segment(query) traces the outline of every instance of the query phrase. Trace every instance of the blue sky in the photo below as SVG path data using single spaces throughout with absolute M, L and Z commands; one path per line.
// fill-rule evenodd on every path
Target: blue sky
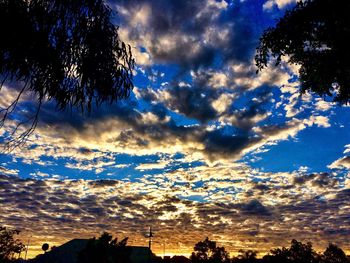
M 44 240 L 58 245 L 72 237 L 91 237 L 106 229 L 120 236 L 128 235 L 132 244 L 147 244 L 143 234 L 148 225 L 153 225 L 159 240 L 167 243 L 168 253 L 190 253 L 194 243 L 206 236 L 213 238 L 234 253 L 244 247 L 264 252 L 270 247 L 287 244 L 292 238 L 311 241 L 321 248 L 334 239 L 349 252 L 350 180 L 348 173 L 350 165 L 349 107 L 336 105 L 329 99 L 307 93 L 299 96 L 298 66 L 284 62 L 278 67 L 271 66 L 256 75 L 254 56 L 260 34 L 296 2 L 292 0 L 249 0 L 219 1 L 212 0 L 172 1 L 131 0 L 125 1 L 109 1 L 110 6 L 119 13 L 116 17 L 121 39 L 130 44 L 137 63 L 134 80 L 135 88 L 130 98 L 113 105 L 104 105 L 89 116 L 83 116 L 78 111 L 64 112 L 54 111 L 54 103 L 48 102 L 44 105 L 37 128 L 24 147 L 0 155 L 0 199 L 5 205 L 6 213 L 0 214 L 0 223 L 21 229 L 24 239 L 33 234 L 34 252 Z M 7 85 L 1 91 L 0 106 L 5 108 L 18 91 L 15 86 Z M 35 103 L 28 93 L 22 100 L 15 115 L 29 112 Z M 2 139 L 15 124 L 12 120 L 1 131 Z

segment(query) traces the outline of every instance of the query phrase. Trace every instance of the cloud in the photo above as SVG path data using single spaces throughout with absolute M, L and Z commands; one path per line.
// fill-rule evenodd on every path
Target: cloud
M 293 110 L 288 108 L 286 118 L 295 118 L 291 120 L 276 121 L 276 114 L 271 113 L 271 103 L 275 101 L 276 86 L 290 91 L 293 82 L 294 70 L 284 64 L 279 68 L 267 70 L 256 76 L 253 60 L 255 46 L 260 32 L 253 18 L 251 6 L 254 1 L 241 1 L 231 5 L 224 1 L 150 1 L 111 1 L 112 6 L 119 10 L 122 34 L 138 44 L 137 50 L 149 57 L 152 63 L 148 63 L 147 74 L 152 85 L 141 81 L 135 89 L 136 101 L 133 97 L 116 105 L 106 105 L 94 110 L 92 115 L 86 116 L 74 109 L 70 112 L 56 112 L 54 103 L 44 104 L 36 133 L 28 143 L 28 148 L 13 153 L 25 163 L 43 163 L 44 157 L 65 160 L 64 167 L 75 170 L 93 171 L 100 174 L 113 167 L 114 155 L 121 154 L 144 156 L 163 153 L 172 155 L 179 153 L 191 156 L 196 155 L 200 161 L 214 162 L 223 159 L 238 160 L 246 154 L 264 145 L 292 138 L 301 130 L 314 124 L 323 127 L 330 127 L 327 117 L 316 115 L 311 119 L 305 118 L 304 122 L 296 113 L 288 114 Z M 179 67 L 178 72 L 170 77 L 166 69 L 156 70 L 150 66 L 158 64 L 175 64 Z M 280 101 L 282 106 L 287 107 L 288 101 Z M 262 6 L 264 2 L 260 1 L 254 5 Z M 141 73 L 143 65 L 137 71 Z
M 143 163 L 134 168 L 137 170 L 142 170 L 140 171 L 155 169 L 162 169 L 169 165 L 170 161 L 168 160 L 163 160 L 155 163 Z
M 313 187 L 317 187 L 321 189 L 324 188 L 330 187 L 334 187 L 338 186 L 338 181 L 335 177 L 330 174 L 326 173 L 320 173 L 318 174 L 307 174 L 299 176 L 294 178 L 294 184 L 298 185 L 302 185 L 311 184 Z
M 265 145 L 270 145 L 282 140 L 287 140 L 296 136 L 298 132 L 313 125 L 321 127 L 329 127 L 329 121 L 327 117 L 321 116 L 312 116 L 304 120 L 295 118 L 284 123 L 272 124 L 266 124 L 262 122 L 273 117 L 266 109 L 272 95 L 269 90 L 263 87 L 250 91 L 240 98 L 234 93 L 225 93 L 219 89 L 201 85 L 202 77 L 197 78 L 192 87 L 181 83 L 173 87 L 166 87 L 157 92 L 151 89 L 135 89 L 139 101 L 144 101 L 150 105 L 146 110 L 139 111 L 134 100 L 111 107 L 103 107 L 89 117 L 79 118 L 68 113 L 55 113 L 44 108 L 44 112 L 35 134 L 28 142 L 28 148 L 14 150 L 13 155 L 27 163 L 42 163 L 43 158 L 51 157 L 57 160 L 67 158 L 65 167 L 101 173 L 114 166 L 115 155 L 123 153 L 131 155 L 144 156 L 163 153 L 172 155 L 178 153 L 189 155 L 197 155 L 197 159 L 209 162 L 224 160 L 238 160 L 248 153 L 256 150 Z M 235 102 L 245 96 L 253 98 L 241 109 L 235 107 Z M 172 113 L 183 115 L 179 117 L 196 121 L 189 125 L 178 122 L 179 118 Z M 219 120 L 217 124 L 209 122 Z
M 282 9 L 289 5 L 293 3 L 293 4 L 297 2 L 296 0 L 269 0 L 263 5 L 263 9 L 269 11 L 274 7 L 276 6 L 280 9 Z
M 243 206 L 242 209 L 243 213 L 250 215 L 263 216 L 270 216 L 271 214 L 271 212 L 262 204 L 257 200 L 253 200 Z
M 226 7 L 225 2 L 209 1 L 178 1 L 175 3 L 171 1 L 119 1 L 116 8 L 119 10 L 124 22 L 128 25 L 123 27 L 129 29 L 122 32 L 126 39 L 131 41 L 139 47 L 144 47 L 149 54 L 152 60 L 163 63 L 171 62 L 180 64 L 187 68 L 191 65 L 197 67 L 200 65 L 210 65 L 214 59 L 214 50 L 209 44 L 201 43 L 201 39 L 205 33 L 206 27 L 215 17 L 215 13 L 219 12 Z M 190 21 L 186 25 L 183 21 Z M 181 12 L 176 11 L 181 9 Z
M 328 168 L 333 169 L 350 169 L 350 156 L 348 156 L 348 154 L 350 151 L 350 146 L 349 144 L 344 146 L 345 148 L 344 152 L 342 153 L 346 156 L 344 156 L 336 160 L 329 165 L 328 164 Z
M 336 160 L 328 166 L 331 169 L 341 169 L 345 168 L 346 169 L 350 169 L 350 156 L 345 156 L 341 158 Z
M 218 241 L 232 238 L 234 232 L 236 243 L 225 244 L 229 251 L 235 252 L 244 247 L 263 250 L 289 242 L 288 238 L 308 239 L 321 246 L 327 245 L 327 241 L 337 239 L 339 245 L 347 249 L 348 234 L 347 230 L 349 209 L 347 205 L 348 197 L 347 189 L 340 186 L 341 178 L 327 174 L 300 175 L 287 173 L 274 175 L 262 173 L 256 174 L 262 181 L 258 183 L 254 180 L 253 171 L 243 165 L 239 167 L 219 165 L 211 168 L 201 166 L 185 171 L 180 170 L 161 176 L 150 176 L 145 180 L 130 182 L 115 180 L 51 180 L 23 179 L 11 176 L 0 176 L 0 198 L 3 210 L 0 216 L 0 220 L 7 225 L 22 230 L 23 241 L 34 233 L 31 244 L 39 250 L 44 239 L 52 245 L 62 243 L 72 238 L 88 238 L 106 230 L 116 233 L 118 237 L 129 236 L 130 244 L 145 245 L 143 233 L 147 230 L 145 226 L 152 225 L 158 240 L 167 239 L 169 251 L 178 249 L 177 242 L 185 242 L 181 252 L 190 252 L 194 244 L 206 236 L 216 239 L 220 236 Z M 205 199 L 191 200 L 192 196 L 201 196 Z M 187 177 L 189 172 L 193 175 L 191 182 Z M 162 247 L 154 248 L 161 253 Z M 216 173 L 214 179 L 210 173 Z M 250 241 L 253 235 L 255 242 Z
M 329 118 L 325 116 L 311 116 L 310 119 L 304 121 L 304 123 L 308 125 L 308 126 L 317 125 L 319 127 L 327 128 L 331 127 L 331 124 L 329 122 Z
M 9 169 L 5 167 L 1 166 L 0 167 L 0 173 L 6 175 L 11 175 L 15 176 L 18 175 L 19 170 L 15 169 Z
M 43 107 L 37 128 L 24 147 L 4 155 L 0 170 L 0 200 L 5 212 L 0 214 L 0 221 L 23 230 L 23 241 L 34 232 L 33 243 L 38 252 L 43 239 L 52 244 L 59 244 L 73 237 L 90 237 L 104 230 L 114 232 L 117 228 L 119 237 L 129 235 L 131 244 L 144 245 L 145 241 L 143 233 L 149 225 L 153 225 L 158 239 L 167 241 L 167 250 L 189 253 L 196 242 L 207 236 L 219 241 L 232 240 L 222 244 L 233 252 L 243 249 L 265 250 L 271 247 L 283 245 L 291 238 L 312 240 L 322 246 L 335 239 L 345 249 L 349 241 L 347 228 L 349 215 L 348 199 L 349 177 L 343 170 L 314 173 L 310 162 L 289 172 L 263 172 L 263 167 L 252 168 L 252 155 L 258 153 L 262 156 L 283 140 L 298 143 L 300 132 L 332 127 L 334 106 L 309 94 L 300 95 L 296 67 L 282 63 L 280 67 L 267 69 L 257 75 L 253 59 L 258 38 L 264 26 L 272 22 L 274 6 L 284 9 L 288 1 L 184 1 L 132 1 L 109 1 L 119 12 L 120 36 L 132 46 L 137 62 L 134 93 L 129 99 L 111 105 L 105 104 L 87 116 L 76 110 L 57 112 L 53 103 L 46 103 Z M 343 156 L 331 164 L 329 168 L 348 168 L 348 146 Z M 15 89 L 4 88 L 0 101 L 1 107 L 15 96 Z M 35 110 L 34 102 L 27 98 L 19 103 L 25 114 Z M 272 12 L 264 12 L 263 6 L 270 2 Z M 291 153 L 288 163 L 295 161 Z M 279 156 L 273 156 L 272 160 L 278 160 Z M 72 181 L 66 178 L 81 178 Z
M 257 18 L 261 20 L 262 16 L 251 15 L 259 9 L 250 9 L 251 5 L 257 3 L 253 1 L 242 1 L 229 4 L 225 1 L 208 0 L 204 1 L 171 1 L 140 1 L 117 1 L 116 8 L 119 12 L 122 24 L 121 35 L 135 46 L 144 48 L 151 58 L 153 63 L 175 63 L 179 65 L 185 70 L 211 66 L 215 61 L 216 54 L 220 54 L 224 61 L 244 61 L 254 56 L 254 49 L 257 42 L 257 36 L 263 29 Z M 263 4 L 260 0 L 258 3 L 261 7 L 261 13 Z M 142 57 L 139 63 L 144 64 Z M 140 53 L 136 52 L 138 58 Z
M 201 86 L 187 86 L 177 85 L 167 90 L 165 95 L 164 93 L 165 100 L 164 102 L 167 107 L 176 112 L 183 114 L 187 117 L 196 119 L 202 122 L 206 122 L 217 117 L 217 113 L 211 104 L 217 97 L 214 91 Z

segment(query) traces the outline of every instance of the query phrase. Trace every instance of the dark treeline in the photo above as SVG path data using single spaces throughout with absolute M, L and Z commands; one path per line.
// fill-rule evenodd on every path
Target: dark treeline
M 189 259 L 182 256 L 167 257 L 163 258 L 155 256 L 147 247 L 136 247 L 143 249 L 144 254 L 137 252 L 139 258 L 136 259 L 132 254 L 135 247 L 126 246 L 128 238 L 125 238 L 120 241 L 108 233 L 104 233 L 98 238 L 94 238 L 87 240 L 79 240 L 85 242 L 72 261 L 73 254 L 67 250 L 62 254 L 60 247 L 54 248 L 47 252 L 48 246 L 44 249 L 46 254 L 39 255 L 30 261 L 36 263 L 55 263 L 66 262 L 69 257 L 69 262 L 82 263 L 133 263 L 137 262 L 154 263 L 162 262 L 167 263 L 350 263 L 350 259 L 341 248 L 336 245 L 331 243 L 322 253 L 316 252 L 313 248 L 311 242 L 303 243 L 294 239 L 291 242 L 289 247 L 273 248 L 265 255 L 261 258 L 257 258 L 257 251 L 249 250 L 240 250 L 238 256 L 231 257 L 224 247 L 217 246 L 217 243 L 208 238 L 195 244 L 193 251 Z M 13 236 L 18 235 L 19 231 L 15 230 L 9 230 L 0 226 L 0 263 L 19 262 L 23 262 L 20 258 L 21 252 L 25 252 L 25 246 L 17 239 Z
M 341 248 L 334 244 L 329 244 L 323 253 L 317 253 L 313 248 L 311 242 L 303 243 L 293 239 L 291 242 L 290 247 L 274 248 L 270 250 L 270 252 L 261 258 L 257 258 L 257 251 L 249 250 L 241 250 L 238 256 L 230 258 L 229 254 L 224 247 L 218 247 L 215 241 L 212 241 L 207 238 L 203 241 L 199 242 L 195 245 L 194 250 L 190 258 L 192 263 L 350 263 L 350 259 Z

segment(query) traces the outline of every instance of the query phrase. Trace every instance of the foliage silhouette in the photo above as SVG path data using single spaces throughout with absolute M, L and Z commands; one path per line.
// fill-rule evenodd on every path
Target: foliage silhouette
M 117 32 L 118 28 L 112 23 L 112 10 L 101 0 L 77 0 L 73 1 L 61 0 L 0 0 L 0 31 L 3 37 L 0 43 L 0 89 L 6 84 L 21 86 L 15 99 L 7 107 L 0 109 L 0 127 L 4 126 L 6 121 L 15 110 L 23 94 L 27 92 L 34 94 L 37 100 L 37 108 L 31 116 L 26 117 L 19 122 L 19 126 L 26 124 L 30 127 L 20 134 L 16 141 L 19 145 L 32 133 L 36 126 L 40 109 L 44 101 L 55 101 L 58 110 L 75 107 L 84 112 L 90 112 L 93 104 L 99 105 L 104 102 L 111 103 L 128 97 L 133 87 L 132 74 L 134 63 L 130 47 L 120 40 Z M 19 130 L 15 127 L 12 136 Z
M 230 261 L 228 252 L 226 251 L 224 247 L 217 247 L 215 241 L 212 241 L 207 238 L 203 241 L 201 241 L 197 243 L 194 247 L 194 252 L 192 252 L 192 254 L 190 258 L 192 263 L 202 263 L 206 262 L 211 263 L 229 263 Z
M 313 245 L 309 242 L 305 244 L 294 239 L 291 242 L 291 244 L 290 248 L 275 249 L 271 251 L 272 255 L 274 255 L 278 258 L 284 260 L 285 262 L 306 263 L 310 263 L 317 262 L 318 260 L 317 253 L 313 250 L 312 246 Z
M 332 244 L 329 245 L 325 251 L 321 254 L 319 254 L 314 251 L 310 242 L 305 244 L 296 240 L 292 240 L 290 248 L 281 247 L 283 248 L 272 249 L 269 254 L 263 257 L 263 263 L 278 263 L 282 262 L 287 263 L 331 263 L 335 262 L 340 263 L 350 263 L 349 258 L 345 254 L 342 249 Z
M 238 257 L 233 259 L 232 262 L 247 263 L 253 263 L 257 261 L 257 252 L 252 250 L 240 250 L 240 255 L 238 255 Z
M 21 232 L 17 230 L 9 230 L 4 227 L 0 226 L 0 262 L 8 262 L 12 259 L 15 254 L 19 254 L 20 253 L 24 250 L 25 246 L 19 240 L 14 238 L 14 235 L 17 235 Z
M 324 263 L 345 263 L 350 262 L 350 261 L 347 257 L 342 249 L 337 246 L 333 244 L 329 244 L 329 245 L 323 253 L 321 262 Z
M 129 256 L 130 251 L 125 248 L 127 243 L 128 237 L 118 242 L 117 238 L 113 239 L 112 235 L 111 235 L 106 232 L 105 231 L 98 239 L 94 238 L 90 239 L 85 249 L 82 250 L 79 254 L 78 263 L 97 263 L 95 262 L 104 263 L 126 263 L 130 262 L 130 254 Z
M 46 252 L 49 248 L 49 244 L 48 243 L 44 243 L 42 246 L 42 250 L 46 253 Z
M 214 259 L 213 255 L 221 253 L 216 253 L 217 250 L 216 243 L 207 238 L 203 241 L 199 242 L 195 245 L 194 250 L 190 259 L 192 263 L 217 262 L 248 263 L 325 263 L 350 263 L 349 257 L 345 255 L 342 249 L 330 243 L 326 250 L 321 254 L 317 253 L 312 247 L 311 242 L 303 243 L 293 239 L 289 248 L 284 247 L 275 249 L 271 249 L 269 254 L 260 259 L 257 258 L 257 252 L 252 250 L 239 250 L 240 254 L 236 257 L 230 258 L 224 247 L 220 248 L 220 251 L 225 251 L 224 256 L 220 258 L 220 257 Z
M 301 83 L 301 92 L 303 93 L 308 90 L 316 93 L 321 96 L 331 96 L 333 100 L 342 104 L 347 104 L 350 100 L 350 20 L 348 16 L 348 10 L 350 10 L 350 2 L 345 0 L 334 1 L 332 0 L 308 0 L 304 1 L 299 1 L 293 9 L 287 10 L 285 14 L 278 22 L 274 28 L 268 28 L 261 36 L 255 59 L 259 72 L 267 66 L 272 57 L 276 59 L 276 65 L 280 64 L 282 57 L 287 57 L 289 63 L 298 65 L 300 66 L 299 75 Z

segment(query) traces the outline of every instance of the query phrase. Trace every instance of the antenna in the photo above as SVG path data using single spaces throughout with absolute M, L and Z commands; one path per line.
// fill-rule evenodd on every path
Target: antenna
M 151 262 L 152 254 L 151 248 L 153 240 L 152 239 L 154 235 L 152 231 L 152 227 L 150 225 L 149 230 L 149 232 L 147 236 L 149 239 L 149 256 L 148 261 L 149 263 Z

